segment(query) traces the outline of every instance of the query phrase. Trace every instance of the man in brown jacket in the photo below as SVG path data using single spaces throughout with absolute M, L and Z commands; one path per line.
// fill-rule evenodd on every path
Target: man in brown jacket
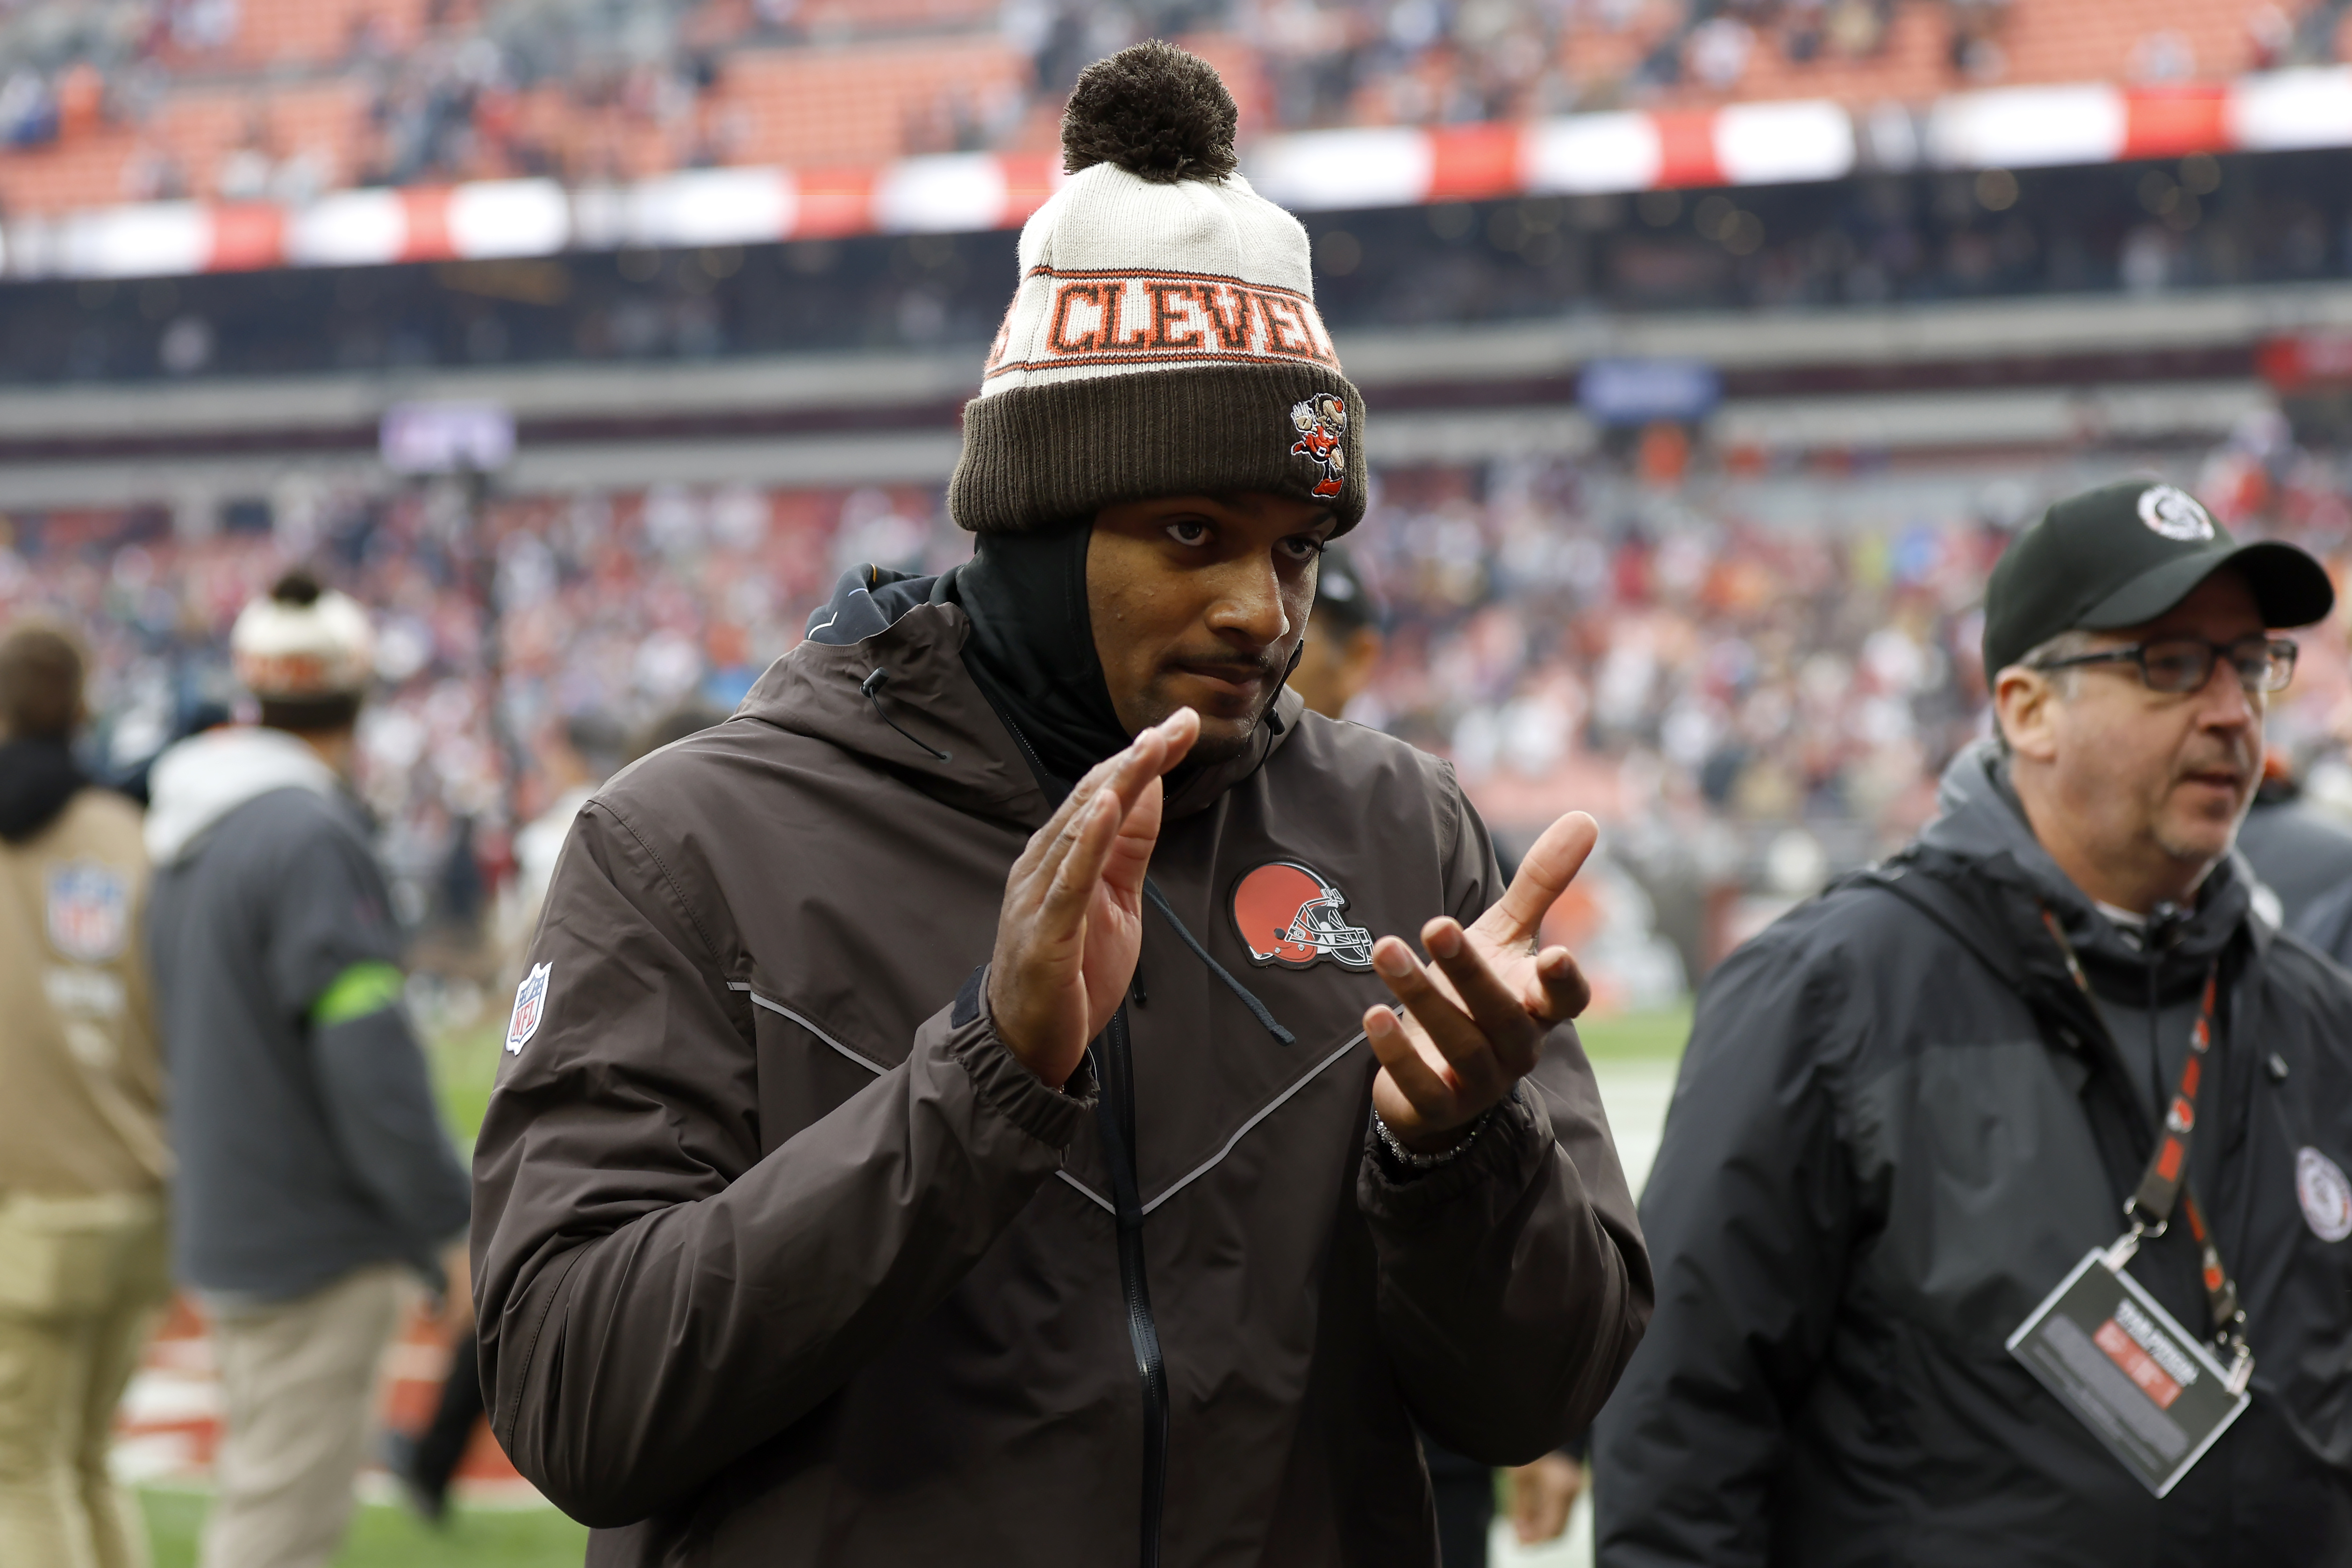
M 1588 1421 L 1637 1342 L 1651 1302 L 1646 1259 L 1590 1068 L 1569 1022 L 1587 994 L 1571 958 L 1532 934 L 1592 843 L 1589 817 L 1554 824 L 1509 889 L 1448 767 L 1373 731 L 1310 716 L 1283 685 L 1313 597 L 1318 549 L 1364 511 L 1360 404 L 1314 315 L 1304 233 L 1232 174 L 1232 100 L 1198 60 L 1148 44 L 1090 70 L 1064 127 L 1073 177 L 1024 233 L 1024 280 L 973 405 L 950 506 L 980 540 L 973 561 L 934 580 L 855 573 L 730 721 L 624 772 L 582 812 L 558 867 L 477 1154 L 477 1309 L 494 1431 L 526 1475 L 592 1526 L 593 1564 L 1432 1563 L 1431 1498 L 1412 1425 L 1489 1464 L 1532 1459 Z M 1435 968 L 1391 935 L 1417 930 Z M 1330 439 L 1297 439 L 1298 408 Z
M 77 642 L 59 627 L 28 623 L 0 638 L 0 1563 L 61 1568 L 133 1568 L 148 1561 L 139 1509 L 110 1479 L 107 1462 L 115 1410 L 168 1287 L 163 1189 L 168 1162 L 161 1123 L 161 1079 L 138 934 L 149 879 L 138 811 L 127 799 L 90 785 L 68 744 L 83 716 L 83 662 Z

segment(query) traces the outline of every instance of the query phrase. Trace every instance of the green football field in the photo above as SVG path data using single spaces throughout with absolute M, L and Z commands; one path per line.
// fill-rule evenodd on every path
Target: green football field
M 336 1568 L 577 1568 L 584 1555 L 586 1530 L 550 1508 L 454 1510 L 447 1527 L 435 1531 L 397 1507 L 362 1505 Z M 1687 1008 L 1590 1020 L 1580 1026 L 1632 1168 L 1637 1163 L 1636 1149 L 1654 1146 L 1652 1101 L 1681 1051 L 1689 1026 Z M 448 1125 L 462 1142 L 469 1142 L 479 1124 L 499 1059 L 499 1031 L 494 1026 L 456 1033 L 436 1042 L 432 1051 L 436 1084 Z M 197 1490 L 152 1489 L 142 1492 L 157 1568 L 194 1568 L 208 1495 Z M 1646 1152 L 1637 1162 L 1646 1170 Z

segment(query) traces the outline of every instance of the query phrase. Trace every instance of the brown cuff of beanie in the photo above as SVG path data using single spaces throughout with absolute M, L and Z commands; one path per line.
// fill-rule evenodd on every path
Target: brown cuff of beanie
M 958 524 L 975 532 L 1024 532 L 1060 526 L 1117 502 L 1171 495 L 1265 491 L 1330 506 L 1341 534 L 1360 521 L 1369 500 L 1362 457 L 1364 408 L 1360 393 L 1336 369 L 1307 363 L 1219 363 L 1018 386 L 971 400 L 963 409 L 963 448 L 949 489 L 950 511 Z M 1293 411 L 1319 395 L 1332 395 L 1344 405 L 1345 427 L 1329 457 L 1314 457 Z M 1318 485 L 1336 486 L 1336 493 L 1317 494 Z

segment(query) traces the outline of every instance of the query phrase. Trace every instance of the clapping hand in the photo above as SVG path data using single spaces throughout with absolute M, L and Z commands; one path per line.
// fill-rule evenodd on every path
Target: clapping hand
M 1161 821 L 1161 776 L 1187 755 L 1200 731 L 1197 712 L 1181 709 L 1089 772 L 1028 844 L 1008 877 L 987 984 L 990 1010 L 1000 1039 L 1042 1081 L 1059 1089 L 1076 1070 L 1088 1044 L 1109 1022 L 1133 977 L 1140 952 L 1142 888 Z
M 1434 966 L 1419 963 L 1402 939 L 1382 936 L 1371 951 L 1374 968 L 1404 1007 L 1403 1014 L 1375 1006 L 1365 1014 L 1366 1034 L 1381 1067 L 1374 1087 L 1374 1109 L 1397 1141 L 1415 1153 L 1435 1153 L 1452 1146 L 1538 1064 L 1548 1031 L 1580 1014 L 1591 1000 L 1590 987 L 1566 948 L 1537 949 L 1536 938 L 1546 914 L 1576 876 L 1598 839 L 1594 819 L 1578 811 L 1555 820 L 1531 848 L 1504 896 L 1466 930 L 1450 916 L 1430 920 L 1420 933 Z

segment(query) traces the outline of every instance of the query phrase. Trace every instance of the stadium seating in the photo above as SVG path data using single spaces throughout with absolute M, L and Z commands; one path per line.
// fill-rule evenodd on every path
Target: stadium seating
M 907 153 L 960 151 L 988 144 L 982 130 L 990 116 L 1017 117 L 1027 93 L 1028 62 L 995 37 L 984 36 L 927 43 L 746 50 L 730 57 L 713 90 L 712 110 L 723 117 L 732 110 L 743 115 L 744 133 L 729 150 L 730 163 L 811 167 L 881 163 Z
M 153 7 L 144 29 L 70 26 L 70 0 L 33 0 L 0 26 L 0 58 L 21 123 L 0 125 L 0 199 L 8 216 L 101 206 L 163 188 L 206 195 L 242 129 L 229 105 L 267 103 L 276 160 L 314 152 L 319 164 L 279 181 L 294 188 L 551 174 L 576 184 L 701 164 L 876 165 L 914 153 L 1048 148 L 1066 74 L 1108 38 L 1057 24 L 1053 6 L 1003 8 L 990 0 L 724 0 L 638 12 L 625 50 L 604 8 L 501 0 L 214 0 Z M 1401 37 L 1390 6 L 1329 0 L 1320 7 L 1234 8 L 1227 31 L 1190 38 L 1227 74 L 1251 132 L 1534 116 L 1616 106 L 1673 110 L 1821 98 L 1863 111 L 1890 101 L 1919 108 L 1956 89 L 2073 82 L 2213 82 L 2272 65 L 2325 63 L 2339 47 L 2341 0 L 2305 0 L 2306 16 L 2177 0 L 1842 0 L 1821 5 L 1646 4 L 1460 7 L 1455 36 Z M 429 100 L 461 131 L 404 155 L 369 146 L 371 125 Z M 529 19 L 570 27 L 564 49 L 512 47 Z M 1194 34 L 1217 8 L 1191 4 L 1169 13 Z M 155 178 L 162 160 L 178 164 L 177 180 Z
M 395 53 L 414 49 L 427 37 L 430 0 L 237 0 L 237 30 L 223 54 L 237 64 L 262 68 L 331 65 L 349 59 L 362 45 L 375 51 Z M 476 7 L 443 7 L 461 15 Z

